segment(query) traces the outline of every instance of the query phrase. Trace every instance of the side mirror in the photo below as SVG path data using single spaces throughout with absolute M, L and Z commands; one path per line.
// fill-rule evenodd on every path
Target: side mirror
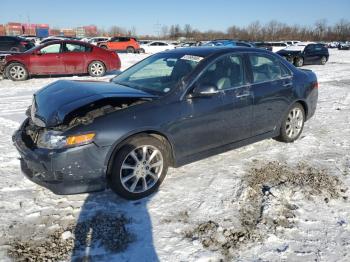
M 219 92 L 218 88 L 214 85 L 210 85 L 206 84 L 207 85 L 203 85 L 197 86 L 195 87 L 190 95 L 190 98 L 201 97 L 208 97 L 213 96 L 219 93 Z

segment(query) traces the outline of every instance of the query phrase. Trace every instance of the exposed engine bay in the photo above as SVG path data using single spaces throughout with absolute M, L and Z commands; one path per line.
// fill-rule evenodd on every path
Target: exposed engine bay
M 112 98 L 104 99 L 100 100 L 82 107 L 66 115 L 62 124 L 52 127 L 47 128 L 36 125 L 31 118 L 31 114 L 32 106 L 29 106 L 25 114 L 28 116 L 28 124 L 24 127 L 25 131 L 27 146 L 34 147 L 37 143 L 40 133 L 47 131 L 54 131 L 63 132 L 80 125 L 87 125 L 93 122 L 97 118 L 102 116 L 116 111 L 125 109 L 151 100 L 150 98 L 117 98 Z

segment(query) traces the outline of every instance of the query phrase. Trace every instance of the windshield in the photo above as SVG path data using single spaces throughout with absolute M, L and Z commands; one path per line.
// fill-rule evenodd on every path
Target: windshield
M 164 95 L 174 88 L 184 77 L 190 74 L 203 58 L 203 57 L 198 56 L 174 53 L 171 54 L 167 53 L 160 53 L 147 58 L 134 66 L 128 69 L 119 75 L 113 78 L 112 82 L 123 85 L 157 95 Z

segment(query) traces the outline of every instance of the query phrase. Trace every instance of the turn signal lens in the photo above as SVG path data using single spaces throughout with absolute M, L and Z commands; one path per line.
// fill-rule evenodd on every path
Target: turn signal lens
M 90 133 L 88 134 L 79 135 L 71 136 L 67 137 L 66 144 L 66 145 L 70 146 L 77 145 L 86 144 L 92 142 L 93 138 L 95 137 L 95 133 Z

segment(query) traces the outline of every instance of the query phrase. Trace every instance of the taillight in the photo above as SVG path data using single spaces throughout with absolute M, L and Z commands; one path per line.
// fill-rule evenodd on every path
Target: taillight
M 315 89 L 319 88 L 319 85 L 317 81 L 312 83 L 312 88 L 317 88 Z

